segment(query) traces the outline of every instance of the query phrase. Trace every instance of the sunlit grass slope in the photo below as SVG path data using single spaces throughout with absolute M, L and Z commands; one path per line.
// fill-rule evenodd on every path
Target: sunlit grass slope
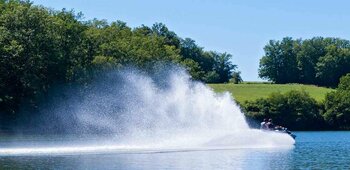
M 215 92 L 222 92 L 227 91 L 231 93 L 235 99 L 239 102 L 250 101 L 255 100 L 259 98 L 264 98 L 268 96 L 270 94 L 274 92 L 279 92 L 283 93 L 287 92 L 291 90 L 303 90 L 309 93 L 311 97 L 315 98 L 318 101 L 323 101 L 326 94 L 329 92 L 333 91 L 333 89 L 326 88 L 322 87 L 318 87 L 313 85 L 291 84 L 275 84 L 253 83 L 249 83 L 235 84 L 230 83 L 226 84 L 207 84 L 212 88 L 213 88 Z

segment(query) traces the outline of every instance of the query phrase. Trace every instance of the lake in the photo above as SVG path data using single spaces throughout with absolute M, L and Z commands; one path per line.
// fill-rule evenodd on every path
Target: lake
M 297 136 L 295 146 L 291 148 L 251 148 L 223 150 L 195 150 L 167 151 L 136 153 L 132 152 L 128 153 L 105 153 L 95 154 L 91 153 L 87 154 L 61 155 L 22 155 L 12 156 L 4 155 L 0 156 L 0 169 L 350 169 L 350 132 L 342 132 L 295 132 Z M 5 148 L 6 143 L 2 142 L 0 148 Z

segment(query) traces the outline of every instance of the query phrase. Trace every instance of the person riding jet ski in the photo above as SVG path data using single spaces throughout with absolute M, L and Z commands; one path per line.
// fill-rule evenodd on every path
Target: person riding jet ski
M 293 133 L 286 128 L 282 126 L 274 125 L 271 118 L 269 119 L 268 119 L 267 123 L 265 118 L 264 120 L 265 121 L 261 123 L 261 127 L 259 127 L 263 130 L 268 130 L 282 133 L 286 133 L 290 135 L 293 139 L 294 137 L 295 139 L 296 135 L 292 134 Z
M 267 130 L 268 129 L 267 126 L 268 121 L 265 117 L 263 120 L 263 122 L 261 122 L 260 127 L 260 129 Z

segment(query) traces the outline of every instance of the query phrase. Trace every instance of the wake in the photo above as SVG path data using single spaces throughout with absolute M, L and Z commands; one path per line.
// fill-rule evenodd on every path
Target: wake
M 47 155 L 71 155 L 94 154 L 153 154 L 160 153 L 183 152 L 205 151 L 220 150 L 247 149 L 253 149 L 282 148 L 289 149 L 294 147 L 295 140 L 286 134 L 281 134 L 273 132 L 265 132 L 258 130 L 248 130 L 242 137 L 242 133 L 233 133 L 218 137 L 203 135 L 199 138 L 194 135 L 185 135 L 178 138 L 179 139 L 165 140 L 158 139 L 152 141 L 148 140 L 143 144 L 138 143 L 122 144 L 114 144 L 114 141 L 108 141 L 107 139 L 103 139 L 104 142 L 95 142 L 90 141 L 83 143 L 81 141 L 69 141 L 70 144 L 50 145 L 44 142 L 31 143 L 32 146 L 19 147 L 15 146 L 4 148 L 0 148 L 0 156 L 24 156 Z M 261 137 L 256 138 L 257 134 Z
M 113 134 L 113 137 L 101 140 L 93 140 L 86 143 L 71 141 L 58 145 L 45 146 L 45 142 L 35 144 L 35 146 L 13 146 L 0 148 L 0 155 L 64 154 L 113 153 L 133 153 L 199 150 L 247 148 L 263 148 L 292 147 L 295 142 L 289 135 L 285 134 L 250 129 L 243 114 L 229 93 L 217 94 L 204 84 L 199 82 L 194 82 L 185 71 L 179 68 L 167 68 L 167 70 L 159 70 L 156 75 L 149 75 L 133 69 L 104 73 L 96 79 L 84 90 L 61 90 L 51 95 L 52 97 L 41 111 L 43 118 L 34 125 L 43 125 L 39 131 L 61 131 L 74 132 L 74 134 Z

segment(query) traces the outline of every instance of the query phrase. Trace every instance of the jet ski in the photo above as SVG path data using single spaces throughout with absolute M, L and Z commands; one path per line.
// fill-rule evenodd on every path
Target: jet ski
M 278 133 L 285 133 L 289 135 L 294 139 L 296 138 L 296 135 L 294 134 L 286 128 L 284 127 L 275 127 L 275 129 L 274 130 L 270 130 Z

